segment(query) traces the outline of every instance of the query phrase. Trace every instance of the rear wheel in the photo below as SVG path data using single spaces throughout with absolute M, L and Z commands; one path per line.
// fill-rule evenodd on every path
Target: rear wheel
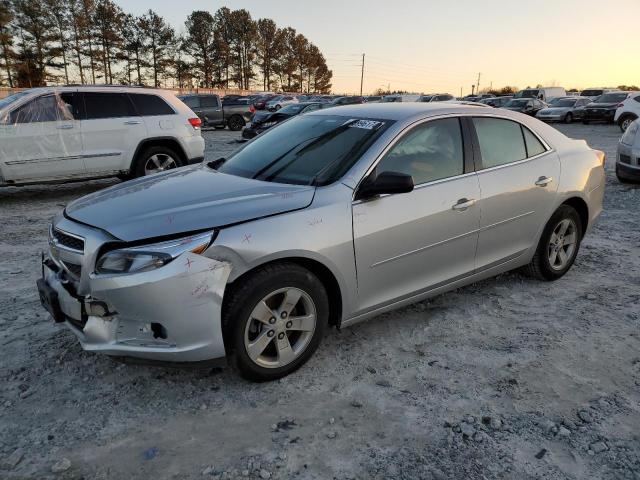
M 622 132 L 625 132 L 627 129 L 636 118 L 630 115 L 624 115 L 626 116 L 622 116 L 618 121 L 618 124 Z
M 149 175 L 182 166 L 182 162 L 178 154 L 170 148 L 162 146 L 154 146 L 144 150 L 137 158 L 134 170 L 136 177 Z
M 568 124 L 572 123 L 573 119 L 573 116 L 571 112 L 567 113 L 564 119 L 564 121 L 567 125 Z
M 329 316 L 328 297 L 323 285 L 313 273 L 294 263 L 282 263 L 261 267 L 242 280 L 239 286 L 230 290 L 223 311 L 223 321 L 226 343 L 232 349 L 235 364 L 245 378 L 257 381 L 274 380 L 293 372 L 307 361 L 320 344 Z
M 244 127 L 245 123 L 244 119 L 239 115 L 233 115 L 228 121 L 227 123 L 230 130 L 234 131 L 238 131 L 242 129 Z
M 548 281 L 555 280 L 561 277 L 571 268 L 577 255 L 582 237 L 582 226 L 580 217 L 575 209 L 568 205 L 562 205 L 555 212 L 545 227 L 533 258 L 527 268 L 528 272 L 533 276 L 539 279 Z

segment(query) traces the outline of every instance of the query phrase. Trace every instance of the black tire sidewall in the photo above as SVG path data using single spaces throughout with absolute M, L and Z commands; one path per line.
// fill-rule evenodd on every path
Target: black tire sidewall
M 537 260 L 539 264 L 540 273 L 548 280 L 555 280 L 560 278 L 565 275 L 572 266 L 578 253 L 582 238 L 582 230 L 583 232 L 582 222 L 579 215 L 575 209 L 568 205 L 561 205 L 554 213 L 546 225 L 541 236 L 537 250 Z M 563 270 L 556 270 L 552 268 L 547 255 L 550 238 L 553 231 L 562 219 L 569 218 L 575 222 L 577 239 L 576 246 L 571 259 Z
M 235 115 L 230 118 L 228 122 L 228 126 L 231 131 L 240 131 L 244 125 L 244 120 L 240 117 L 236 115 Z
M 329 318 L 329 303 L 326 291 L 318 278 L 311 272 L 295 264 L 289 264 L 285 268 L 281 268 L 274 272 L 269 270 L 259 271 L 250 277 L 240 280 L 244 283 L 235 294 L 242 300 L 234 302 L 225 313 L 225 341 L 230 348 L 234 364 L 245 378 L 255 381 L 265 381 L 278 379 L 293 372 L 305 363 L 317 349 L 323 337 Z M 294 287 L 304 291 L 310 296 L 314 303 L 317 315 L 316 326 L 312 338 L 303 353 L 291 363 L 279 368 L 265 368 L 254 363 L 247 354 L 244 344 L 245 329 L 251 313 L 257 303 L 270 293 L 276 290 L 287 287 Z
M 156 154 L 165 154 L 171 156 L 175 160 L 178 167 L 184 166 L 180 156 L 175 151 L 170 148 L 162 146 L 153 146 L 145 149 L 138 155 L 133 171 L 135 177 L 141 177 L 145 176 L 145 164 L 150 157 Z
M 567 116 L 566 114 L 564 122 L 568 124 L 572 123 L 573 119 L 573 115 L 571 113 L 567 113 Z

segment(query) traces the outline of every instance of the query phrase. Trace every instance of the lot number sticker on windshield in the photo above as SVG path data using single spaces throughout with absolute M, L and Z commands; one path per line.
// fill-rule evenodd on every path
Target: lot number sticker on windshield
M 371 120 L 359 120 L 352 123 L 349 126 L 351 127 L 364 129 L 371 130 L 379 127 L 382 123 L 382 122 Z

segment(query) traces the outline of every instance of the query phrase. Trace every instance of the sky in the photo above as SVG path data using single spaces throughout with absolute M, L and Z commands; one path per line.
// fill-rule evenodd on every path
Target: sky
M 640 15 L 640 0 L 508 0 L 399 0 L 393 1 L 365 0 L 228 0 L 114 0 L 127 12 L 138 15 L 151 8 L 166 19 L 179 31 L 183 31 L 185 18 L 193 10 L 214 11 L 223 6 L 248 10 L 254 19 L 271 18 L 281 27 L 292 26 L 322 50 L 333 73 L 333 91 L 337 93 L 359 93 L 362 54 L 365 54 L 364 93 L 370 93 L 379 88 L 424 93 L 468 94 L 480 75 L 480 88 L 510 85 L 521 88 L 538 85 L 581 88 L 640 84 L 640 49 L 636 40 Z

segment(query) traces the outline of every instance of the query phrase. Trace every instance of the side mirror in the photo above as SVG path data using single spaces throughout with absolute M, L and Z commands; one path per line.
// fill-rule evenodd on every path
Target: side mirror
M 391 194 L 406 193 L 410 192 L 414 189 L 413 176 L 397 172 L 386 171 L 377 175 L 373 174 L 368 177 L 359 188 L 355 198 L 357 200 L 367 199 L 384 194 Z

